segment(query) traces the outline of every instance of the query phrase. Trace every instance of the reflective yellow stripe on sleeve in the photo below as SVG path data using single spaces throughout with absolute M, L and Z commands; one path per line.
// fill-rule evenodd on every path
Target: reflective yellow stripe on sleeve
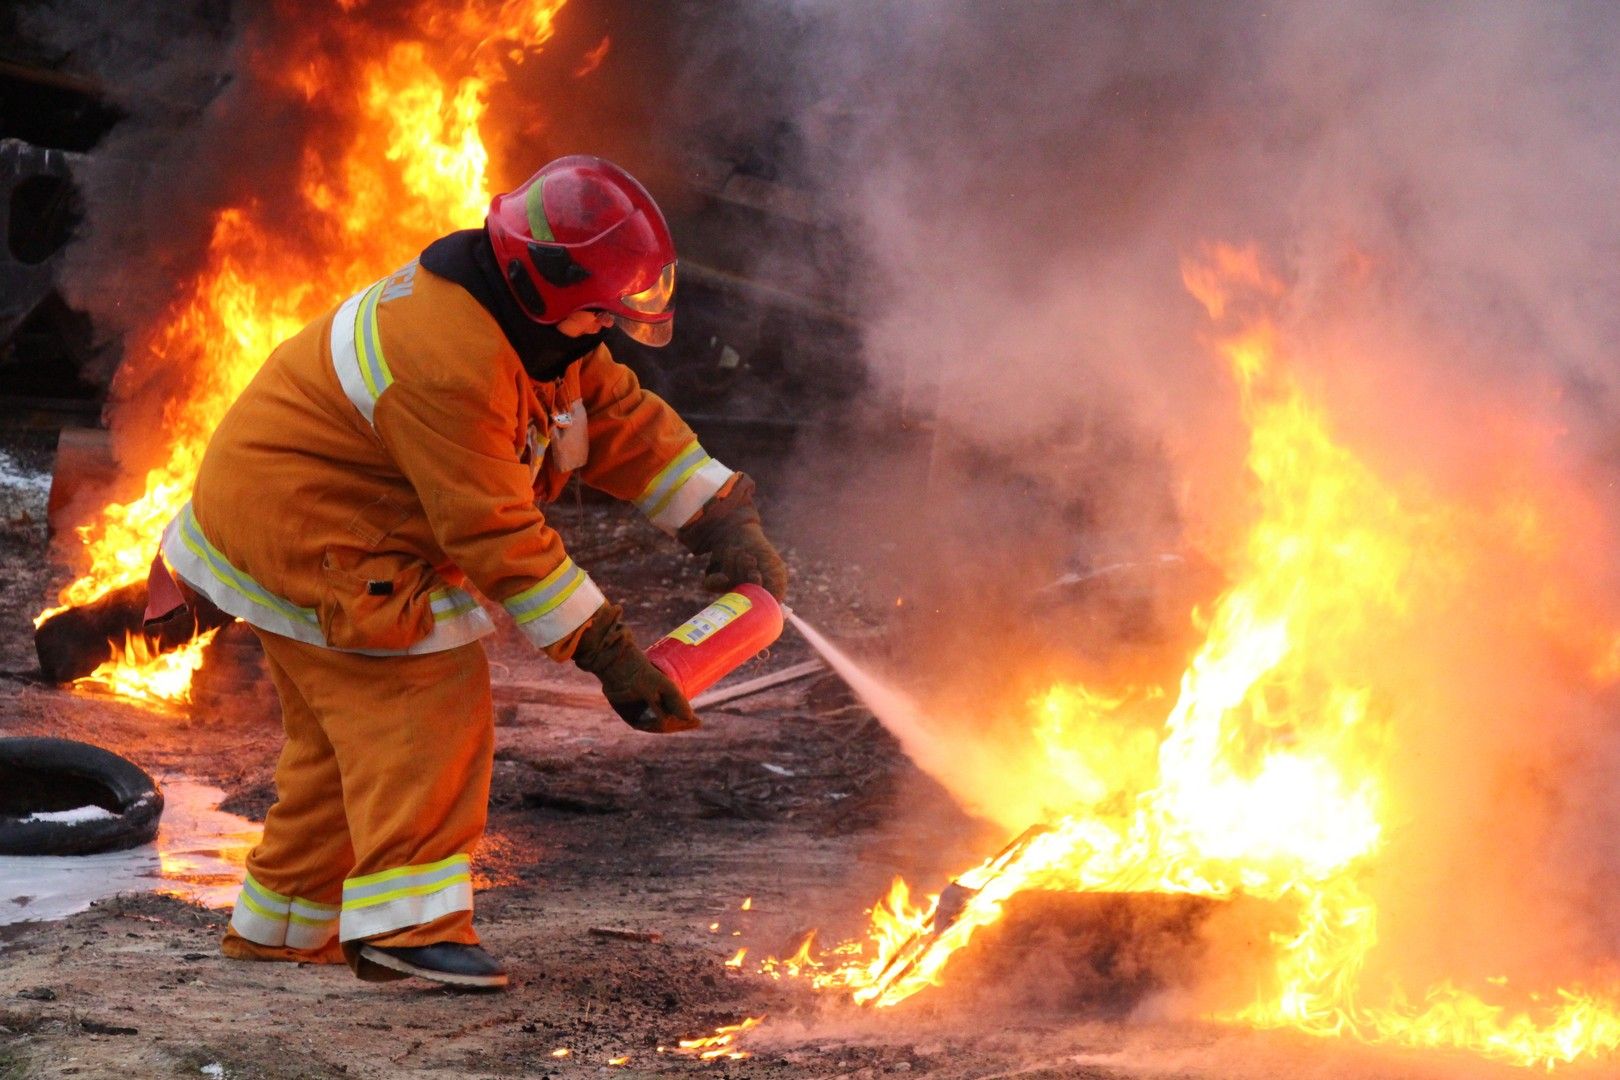
M 634 502 L 652 523 L 667 533 L 673 534 L 690 520 L 721 488 L 732 475 L 733 471 L 708 455 L 695 439 L 663 468 L 648 484 L 642 495 Z
M 562 639 L 585 623 L 605 601 L 605 597 L 586 573 L 566 556 L 560 565 L 533 586 L 503 601 L 503 605 L 533 644 L 542 648 Z

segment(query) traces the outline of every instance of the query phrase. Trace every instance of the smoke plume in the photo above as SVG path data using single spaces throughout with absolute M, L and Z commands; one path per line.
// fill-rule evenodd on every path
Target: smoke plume
M 1334 436 L 1400 493 L 1474 511 L 1478 532 L 1431 533 L 1410 574 L 1437 582 L 1454 554 L 1484 569 L 1396 629 L 1365 662 L 1403 692 L 1390 702 L 1392 832 L 1372 888 L 1382 909 L 1380 971 L 1415 989 L 1445 978 L 1511 974 L 1516 984 L 1605 980 L 1619 928 L 1608 904 L 1619 868 L 1613 675 L 1598 670 L 1617 619 L 1613 516 L 1620 237 L 1612 211 L 1620 164 L 1620 12 L 1607 5 L 1240 3 L 1210 6 L 939 0 L 846 6 L 806 2 L 763 5 L 743 31 L 793 48 L 776 100 L 842 125 L 811 168 L 862 260 L 856 294 L 875 416 L 923 415 L 934 427 L 914 473 L 873 431 L 837 430 L 798 490 L 800 515 L 822 521 L 819 542 L 865 574 L 874 602 L 903 605 L 911 682 L 929 696 L 942 741 L 962 748 L 959 765 L 938 771 L 968 807 L 1015 831 L 1048 793 L 996 789 L 997 765 L 1019 754 L 1028 696 L 1058 675 L 1107 678 L 1148 660 L 1115 610 L 1076 621 L 1044 586 L 1066 573 L 1173 551 L 1219 569 L 1253 513 L 1236 391 L 1209 347 L 1209 320 L 1181 282 L 1181 262 L 1220 242 L 1254 245 L 1287 289 L 1277 318 L 1298 380 L 1329 413 Z M 1191 602 L 1213 600 L 1219 583 L 1186 574 L 1142 600 L 1165 645 L 1191 645 Z M 1544 498 L 1556 511 L 1514 524 L 1514 507 Z

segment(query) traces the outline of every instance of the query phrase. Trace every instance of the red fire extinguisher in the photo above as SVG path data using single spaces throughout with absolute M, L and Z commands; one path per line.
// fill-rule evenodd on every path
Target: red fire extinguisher
M 647 657 L 679 687 L 689 701 L 779 639 L 784 623 L 782 607 L 768 591 L 757 585 L 747 582 L 726 593 L 647 649 Z M 614 706 L 629 723 L 648 707 L 639 701 Z

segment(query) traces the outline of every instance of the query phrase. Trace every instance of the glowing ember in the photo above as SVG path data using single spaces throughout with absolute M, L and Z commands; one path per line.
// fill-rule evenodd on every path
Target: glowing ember
M 718 1059 L 739 1060 L 750 1056 L 748 1051 L 736 1049 L 735 1043 L 739 1035 L 760 1025 L 765 1016 L 744 1019 L 740 1024 L 718 1027 L 712 1036 L 689 1039 L 679 1041 L 676 1053 L 693 1056 L 705 1061 Z
M 165 385 L 185 383 L 163 409 L 163 456 L 145 464 L 145 489 L 136 499 L 105 505 L 96 519 L 78 528 L 85 570 L 58 596 L 60 606 L 82 606 L 121 586 L 144 579 L 163 528 L 188 495 L 208 439 L 227 410 L 275 347 L 356 288 L 413 258 L 433 238 L 480 222 L 490 197 L 485 146 L 479 129 L 491 86 L 502 78 L 503 62 L 519 62 L 551 37 L 554 17 L 566 0 L 462 0 L 453 5 L 422 5 L 401 16 L 410 38 L 381 44 L 371 32 L 345 34 L 341 20 L 315 28 L 301 56 L 257 55 L 249 59 L 256 71 L 273 72 L 285 90 L 345 119 L 313 129 L 300 153 L 299 215 L 280 202 L 252 200 L 217 211 L 203 270 L 179 287 L 164 317 L 130 343 L 116 390 L 151 379 Z M 128 652 L 115 669 L 91 676 L 114 692 L 145 700 L 181 700 L 190 681 L 167 666 L 159 674 Z
M 1484 509 L 1443 500 L 1420 482 L 1395 483 L 1380 476 L 1332 435 L 1325 414 L 1309 401 L 1284 357 L 1284 337 L 1268 315 L 1287 293 L 1252 251 L 1221 248 L 1184 267 L 1184 280 L 1221 332 L 1215 344 L 1235 379 L 1250 437 L 1247 459 L 1257 514 L 1226 559 L 1231 587 L 1199 621 L 1204 634 L 1161 721 L 1146 738 L 1119 718 L 1154 695 L 1060 685 L 1032 704 L 1034 751 L 1016 774 L 985 781 L 1002 789 L 1060 793 L 1048 820 L 954 882 L 942 896 L 916 903 L 901 879 L 872 911 L 869 939 L 814 954 L 810 938 L 788 960 L 767 959 L 759 970 L 849 992 L 857 1002 L 889 1007 L 940 981 L 946 962 L 979 928 L 998 921 L 1007 898 L 1026 890 L 1177 893 L 1222 898 L 1243 894 L 1273 902 L 1296 916 L 1297 927 L 1274 941 L 1274 967 L 1256 1001 L 1219 1019 L 1407 1046 L 1463 1049 L 1521 1066 L 1551 1066 L 1620 1049 L 1620 1013 L 1613 996 L 1575 989 L 1515 994 L 1499 975 L 1472 991 L 1446 982 L 1410 1000 L 1392 977 L 1365 977 L 1379 937 L 1379 906 L 1366 884 L 1387 844 L 1388 823 L 1413 816 L 1394 783 L 1392 734 L 1429 676 L 1411 674 L 1389 643 L 1428 606 L 1443 611 L 1471 592 L 1469 574 L 1497 574 L 1505 557 L 1533 569 L 1546 566 L 1561 526 L 1579 532 L 1581 512 L 1564 492 L 1493 492 Z M 1579 594 L 1550 584 L 1537 595 L 1537 627 L 1562 630 Z M 1565 634 L 1599 672 L 1610 659 L 1613 638 Z
M 747 947 L 742 947 L 731 958 L 724 962 L 724 966 L 731 968 L 740 968 L 745 957 L 748 951 Z

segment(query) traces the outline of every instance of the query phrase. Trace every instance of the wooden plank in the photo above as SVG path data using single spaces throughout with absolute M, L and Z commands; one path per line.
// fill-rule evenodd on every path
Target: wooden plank
M 697 696 L 691 703 L 694 709 L 710 708 L 812 675 L 826 669 L 821 660 L 811 659 L 781 670 L 728 686 L 724 683 Z

